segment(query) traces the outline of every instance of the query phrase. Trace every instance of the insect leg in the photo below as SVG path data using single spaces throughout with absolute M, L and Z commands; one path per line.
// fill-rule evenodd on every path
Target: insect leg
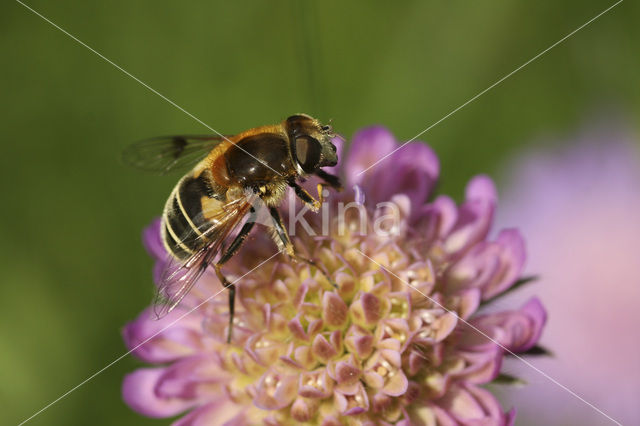
M 237 253 L 255 224 L 257 216 L 255 209 L 251 206 L 249 217 L 238 234 L 214 266 L 216 274 L 224 287 L 229 290 L 229 322 L 227 338 L 227 343 L 231 342 L 233 324 L 235 309 L 235 285 L 227 280 L 227 278 L 222 274 L 221 267 L 232 257 Z
M 294 189 L 297 196 L 314 212 L 318 212 L 321 206 L 321 202 L 315 199 L 303 188 L 294 181 L 290 181 L 289 184 Z M 321 192 L 321 187 L 317 189 Z
M 324 202 L 324 188 L 331 188 L 339 192 L 343 190 L 343 188 L 339 178 L 320 169 L 315 172 L 316 176 L 321 178 L 324 182 L 318 184 L 317 188 L 320 205 Z
M 333 286 L 337 288 L 337 284 L 329 277 L 328 273 L 321 268 L 314 260 L 303 257 L 297 254 L 282 220 L 280 213 L 276 207 L 270 207 L 269 209 L 276 232 L 282 243 L 285 251 L 288 256 L 294 260 L 297 261 L 303 262 L 318 269 Z
M 318 169 L 315 173 L 315 175 L 322 179 L 326 185 L 338 191 L 342 191 L 343 188 L 340 179 L 336 176 L 328 173 L 321 169 Z

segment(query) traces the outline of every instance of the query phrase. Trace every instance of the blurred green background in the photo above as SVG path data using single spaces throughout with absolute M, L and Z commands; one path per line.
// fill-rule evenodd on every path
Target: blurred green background
M 156 177 L 123 167 L 119 159 L 121 150 L 135 139 L 177 133 L 208 133 L 207 129 L 13 0 L 0 5 L 2 126 L 1 183 L 3 200 L 1 223 L 2 295 L 0 299 L 0 424 L 17 424 L 125 352 L 119 330 L 151 301 L 151 262 L 140 244 L 140 232 L 159 212 L 177 176 Z M 615 2 L 611 1 L 355 2 L 244 1 L 238 2 L 111 1 L 105 2 L 30 0 L 29 5 L 215 129 L 226 134 L 277 121 L 294 112 L 307 112 L 323 120 L 333 119 L 334 128 L 348 137 L 361 126 L 377 123 L 390 127 L 400 139 L 409 139 Z M 633 119 L 640 111 L 639 3 L 626 1 L 422 136 L 439 154 L 443 168 L 440 190 L 460 196 L 467 178 L 479 172 L 495 173 L 515 152 L 545 135 L 568 133 L 602 109 Z M 140 364 L 128 356 L 32 420 L 33 425 L 167 424 L 138 416 L 121 402 L 120 385 L 123 376 Z

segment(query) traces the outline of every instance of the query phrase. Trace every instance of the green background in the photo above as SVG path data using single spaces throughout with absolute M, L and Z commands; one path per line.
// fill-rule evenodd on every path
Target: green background
M 2 291 L 0 305 L 0 424 L 17 424 L 125 352 L 119 329 L 149 303 L 152 293 L 151 262 L 140 244 L 141 229 L 160 212 L 176 176 L 154 177 L 122 166 L 118 155 L 129 142 L 154 135 L 209 132 L 203 126 L 13 0 L 0 5 L 0 77 L 2 150 L 0 157 L 2 196 L 0 248 Z M 277 121 L 294 112 L 307 112 L 323 120 L 333 119 L 334 128 L 348 136 L 362 126 L 378 123 L 389 126 L 400 139 L 409 139 L 611 5 L 613 1 L 343 2 L 302 3 L 297 1 L 233 2 L 116 1 L 106 2 L 32 0 L 29 5 L 215 129 L 226 134 Z M 521 147 L 539 142 L 541 136 L 566 134 L 603 111 L 627 117 L 635 127 L 640 107 L 639 5 L 626 1 L 423 135 L 439 154 L 443 168 L 440 190 L 460 196 L 467 178 L 479 172 L 495 174 Z M 121 403 L 121 378 L 141 363 L 127 356 L 28 423 L 35 425 L 163 424 L 167 421 L 143 419 Z

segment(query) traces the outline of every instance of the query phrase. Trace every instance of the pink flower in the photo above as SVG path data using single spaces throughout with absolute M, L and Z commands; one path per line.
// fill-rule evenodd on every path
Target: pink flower
M 508 175 L 509 187 L 505 195 L 500 223 L 520 223 L 532 250 L 529 269 L 542 277 L 540 282 L 523 291 L 525 296 L 533 291 L 544 297 L 553 321 L 546 331 L 544 346 L 550 348 L 554 354 L 553 358 L 531 359 L 536 366 L 622 424 L 640 424 L 638 397 L 640 393 L 640 340 L 636 328 L 640 320 L 640 264 L 638 256 L 640 196 L 640 152 L 637 148 L 637 142 L 614 126 L 586 131 L 563 149 L 531 151 L 515 162 L 515 170 Z M 529 386 L 506 395 L 505 400 L 519 405 L 522 418 L 536 424 L 612 424 L 604 416 L 520 363 L 508 364 L 509 370 L 530 382 Z M 500 302 L 519 303 L 511 297 Z
M 427 202 L 439 174 L 439 163 L 431 148 L 421 143 L 411 143 L 364 173 L 358 174 L 399 146 L 392 134 L 382 127 L 372 127 L 356 134 L 342 170 L 346 188 L 360 188 L 329 197 L 327 234 L 320 236 L 308 235 L 301 226 L 291 229 L 296 247 L 319 262 L 339 287 L 334 289 L 321 272 L 279 256 L 240 280 L 232 344 L 225 344 L 227 313 L 226 298 L 211 300 L 174 325 L 162 330 L 186 312 L 179 309 L 159 321 L 152 320 L 147 310 L 124 328 L 125 341 L 130 349 L 151 338 L 134 350 L 134 355 L 157 366 L 138 370 L 124 378 L 123 397 L 131 407 L 145 416 L 168 417 L 187 412 L 175 425 L 313 424 L 332 425 L 414 424 L 431 425 L 511 425 L 515 412 L 505 414 L 494 396 L 481 386 L 497 378 L 506 349 L 516 352 L 529 350 L 539 339 L 546 315 L 538 299 L 532 299 L 519 309 L 477 315 L 481 304 L 501 294 L 520 279 L 525 258 L 524 244 L 518 230 L 503 230 L 495 240 L 487 240 L 496 204 L 496 191 L 489 177 L 474 177 L 467 187 L 465 200 L 459 207 L 451 198 L 441 195 Z M 229 277 L 240 277 L 275 251 L 265 232 L 257 234 L 224 269 Z M 213 274 L 205 275 L 185 300 L 185 307 L 196 306 L 221 288 Z M 145 232 L 145 245 L 160 265 L 164 256 L 157 220 Z M 360 197 L 364 193 L 363 216 L 353 209 L 340 215 L 341 204 Z M 323 228 L 323 214 L 304 216 L 317 233 Z M 390 211 L 397 220 L 384 221 Z

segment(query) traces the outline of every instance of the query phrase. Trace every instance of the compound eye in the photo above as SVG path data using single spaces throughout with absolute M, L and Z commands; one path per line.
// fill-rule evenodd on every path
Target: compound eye
M 305 172 L 309 173 L 315 170 L 319 166 L 321 155 L 321 145 L 316 139 L 305 135 L 296 138 L 296 158 L 301 167 Z

